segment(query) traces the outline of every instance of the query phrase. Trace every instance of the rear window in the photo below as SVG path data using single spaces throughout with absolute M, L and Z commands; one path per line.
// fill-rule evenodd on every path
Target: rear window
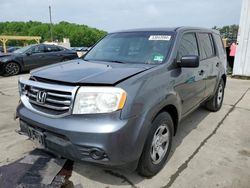
M 51 46 L 46 46 L 46 51 L 49 52 L 53 52 L 60 51 L 60 50 L 57 46 L 53 45 L 49 45 Z
M 224 54 L 225 54 L 225 49 L 221 38 L 220 35 L 216 34 L 213 35 L 216 42 L 217 50 L 220 56 Z
M 215 56 L 215 52 L 212 38 L 211 34 L 205 33 L 199 33 L 199 38 L 201 45 L 201 59 L 205 59 Z
M 58 47 L 60 51 L 64 51 L 67 50 L 67 49 L 60 46 L 58 46 Z

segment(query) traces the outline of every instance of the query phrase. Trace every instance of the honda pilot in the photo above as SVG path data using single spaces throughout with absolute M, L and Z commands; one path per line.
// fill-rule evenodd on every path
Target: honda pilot
M 29 79 L 19 78 L 20 103 L 17 108 L 17 115 L 20 121 L 20 132 L 28 135 L 32 140 L 45 149 L 63 157 L 76 161 L 81 161 L 103 165 L 109 167 L 117 167 L 137 169 L 140 174 L 147 177 L 153 176 L 163 168 L 170 152 L 173 138 L 177 131 L 180 120 L 202 105 L 212 112 L 218 111 L 222 105 L 226 80 L 226 55 L 219 32 L 215 30 L 189 27 L 179 27 L 177 28 L 145 29 L 130 30 L 111 33 L 106 36 L 95 45 L 81 58 L 37 69 L 32 71 Z

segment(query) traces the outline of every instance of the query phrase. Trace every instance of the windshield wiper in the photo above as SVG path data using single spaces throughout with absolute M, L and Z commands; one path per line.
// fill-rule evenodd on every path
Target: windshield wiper
M 98 61 L 109 62 L 116 63 L 125 64 L 125 62 L 117 60 L 113 60 L 99 59 L 82 59 L 85 61 Z
M 107 60 L 107 62 L 117 63 L 124 64 L 125 64 L 125 62 L 117 60 Z

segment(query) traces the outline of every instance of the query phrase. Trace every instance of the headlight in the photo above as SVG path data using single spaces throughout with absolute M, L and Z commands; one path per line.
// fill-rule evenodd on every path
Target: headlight
M 25 85 L 20 82 L 20 79 L 18 82 L 18 86 L 19 94 L 20 96 L 28 94 L 27 93 L 27 91 L 25 89 Z
M 125 103 L 127 94 L 126 93 L 123 89 L 119 88 L 111 87 L 81 87 L 78 91 L 76 97 L 73 110 L 73 114 L 86 114 L 103 113 L 107 113 L 116 111 L 123 108 L 123 107 Z
M 1 63 L 2 62 L 6 62 L 9 61 L 9 58 L 7 57 L 5 58 L 0 58 Z

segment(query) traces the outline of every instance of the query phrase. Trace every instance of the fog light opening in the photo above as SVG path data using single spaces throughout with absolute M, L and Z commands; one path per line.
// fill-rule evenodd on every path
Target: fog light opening
M 90 157 L 95 160 L 100 160 L 106 157 L 106 156 L 105 152 L 97 148 L 95 148 L 91 150 L 90 153 Z

